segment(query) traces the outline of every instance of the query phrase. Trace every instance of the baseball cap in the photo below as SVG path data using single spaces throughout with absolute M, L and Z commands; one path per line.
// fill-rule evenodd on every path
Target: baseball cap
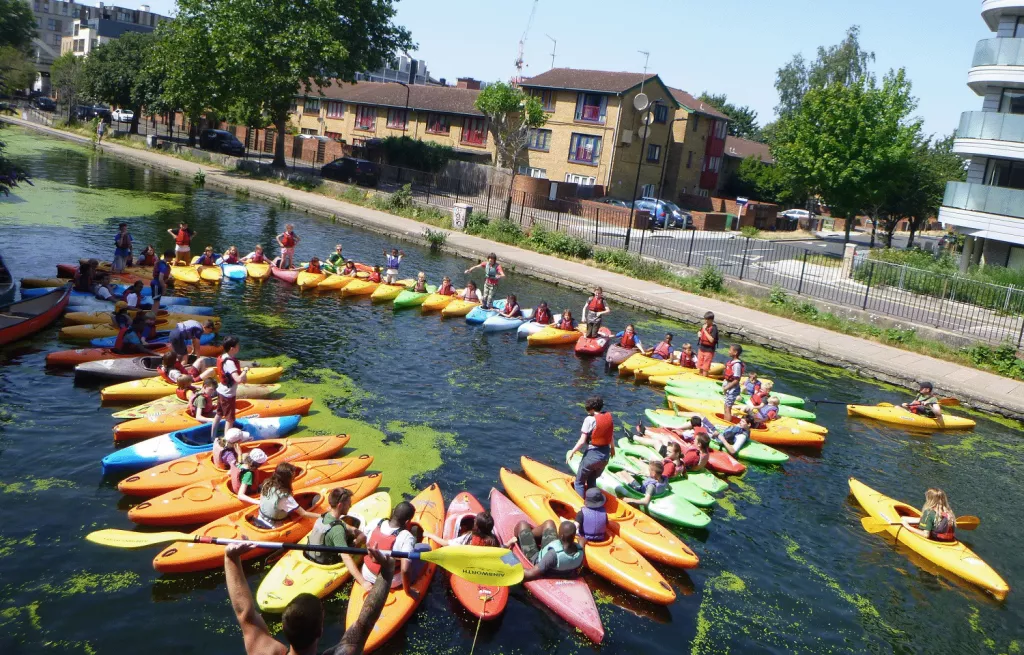
M 261 465 L 267 461 L 267 455 L 261 448 L 256 448 L 249 452 L 249 457 L 252 462 L 257 465 Z

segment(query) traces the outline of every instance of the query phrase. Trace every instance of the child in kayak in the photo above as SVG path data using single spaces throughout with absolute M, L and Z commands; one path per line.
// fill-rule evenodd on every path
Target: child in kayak
M 750 423 L 746 416 L 740 418 L 738 423 L 727 428 L 717 435 L 717 439 L 730 454 L 735 456 L 740 449 L 744 446 L 749 439 Z
M 162 260 L 155 263 L 153 267 L 152 278 L 150 284 L 152 303 L 152 311 L 159 311 L 161 298 L 166 292 L 170 278 L 171 268 L 171 264 L 175 255 L 173 250 L 168 250 L 164 252 Z
M 390 256 L 386 250 L 382 250 L 387 268 L 385 275 L 385 283 L 391 285 L 395 284 L 399 271 L 400 265 L 405 253 L 393 247 Z
M 761 388 L 763 383 L 758 378 L 758 374 L 753 371 L 748 373 L 748 379 L 742 383 L 743 393 L 752 396 Z
M 904 528 L 914 533 L 931 540 L 942 542 L 956 542 L 955 530 L 956 526 L 956 518 L 948 502 L 947 496 L 941 489 L 931 488 L 926 491 L 926 499 L 919 518 L 904 517 L 900 520 Z
M 646 507 L 651 501 L 653 497 L 664 494 L 668 491 L 668 480 L 664 473 L 664 463 L 660 460 L 651 460 L 648 464 L 648 474 L 642 481 L 638 481 L 633 474 L 627 471 L 619 471 L 615 473 L 616 477 L 634 490 L 644 494 L 643 498 L 637 498 L 623 497 L 622 500 L 626 503 L 640 507 Z
M 542 301 L 537 307 L 531 320 L 536 323 L 542 325 L 549 325 L 554 321 L 548 305 L 546 302 Z
M 577 513 L 575 519 L 578 534 L 582 535 L 586 541 L 602 542 L 607 539 L 608 514 L 605 508 L 606 500 L 603 492 L 597 486 L 587 489 L 582 508 Z
M 610 312 L 610 308 L 605 301 L 603 295 L 603 289 L 600 287 L 596 287 L 584 306 L 581 315 L 586 326 L 586 334 L 587 338 L 597 338 L 604 314 L 605 315 Z
M 682 351 L 678 354 L 678 364 L 684 368 L 695 369 L 697 368 L 697 355 L 693 351 L 691 344 L 687 343 L 683 345 Z
M 191 229 L 186 221 L 180 221 L 178 230 L 168 229 L 167 231 L 175 240 L 175 255 L 176 263 L 184 265 L 190 264 L 191 256 L 191 251 L 190 247 L 191 241 L 196 235 L 195 231 Z
M 413 287 L 412 291 L 418 293 L 427 293 L 428 290 L 426 274 L 422 271 L 418 273 L 416 282 Z
M 630 349 L 635 348 L 640 351 L 644 350 L 639 335 L 636 333 L 635 328 L 632 324 L 628 324 L 623 331 L 616 334 L 615 338 L 619 339 L 617 345 L 622 348 Z
M 118 233 L 115 236 L 115 250 L 111 268 L 111 273 L 119 273 L 123 272 L 132 256 L 132 246 L 133 240 L 128 231 L 128 224 L 122 221 L 119 225 Z
M 291 269 L 293 266 L 294 251 L 301 239 L 294 231 L 294 226 L 291 224 L 286 224 L 284 233 L 278 234 L 276 238 L 281 249 L 280 262 L 280 268 Z
M 320 261 L 317 256 L 313 256 L 310 260 L 305 270 L 309 273 L 314 274 L 321 274 L 322 272 Z
M 203 387 L 198 393 L 194 393 L 186 410 L 187 415 L 201 423 L 213 423 L 217 417 L 218 410 L 217 397 L 217 383 L 214 377 L 207 377 L 203 382 Z
M 446 276 L 443 279 L 441 284 L 436 293 L 443 296 L 452 296 L 456 294 L 456 292 L 453 287 L 450 277 Z
M 919 386 L 919 392 L 915 399 L 909 403 L 903 403 L 901 406 L 911 412 L 922 416 L 941 419 L 942 411 L 941 405 L 933 393 L 933 386 L 931 382 L 921 382 Z
M 236 408 L 236 397 L 238 385 L 247 381 L 248 368 L 242 368 L 237 357 L 240 347 L 238 338 L 234 336 L 225 337 L 222 345 L 223 353 L 218 359 L 216 368 L 218 384 L 216 389 L 217 395 L 217 413 L 212 424 L 212 435 L 216 436 L 216 430 L 221 419 L 225 420 L 225 431 L 234 427 Z
M 668 444 L 665 454 L 667 458 L 663 461 L 665 478 L 680 477 L 685 477 L 686 473 L 705 470 L 710 455 L 709 451 L 710 439 L 706 431 L 694 436 L 693 445 L 685 447 L 675 442 Z
M 335 251 L 328 256 L 326 260 L 326 264 L 332 272 L 336 272 L 346 263 L 342 253 L 343 251 L 342 244 L 336 244 Z
M 410 530 L 415 511 L 414 506 L 406 500 L 396 505 L 389 519 L 382 519 L 371 525 L 365 526 L 364 531 L 367 535 L 367 547 L 371 548 L 409 552 L 414 550 L 417 544 L 417 539 Z M 410 559 L 403 559 L 400 566 L 401 575 L 395 576 L 391 584 L 392 589 L 400 587 L 413 598 L 419 598 L 419 593 L 412 587 L 416 580 Z M 362 569 L 363 578 L 371 584 L 375 582 L 381 566 L 364 558 Z
M 778 397 L 770 397 L 766 403 L 758 407 L 749 409 L 748 416 L 752 427 L 758 429 L 765 429 L 768 423 L 778 418 L 780 401 Z
M 129 309 L 138 309 L 142 300 L 142 295 L 144 284 L 141 280 L 135 282 L 123 292 L 121 299 L 126 303 Z
M 482 298 L 482 304 L 485 309 L 489 309 L 492 303 L 493 297 L 499 283 L 500 279 L 504 278 L 505 274 L 500 264 L 497 263 L 497 257 L 495 253 L 490 253 L 485 261 L 479 263 L 463 271 L 467 275 L 477 268 L 484 268 L 485 280 Z
M 344 488 L 334 488 L 328 496 L 329 510 L 317 520 L 308 536 L 308 544 L 318 546 L 345 547 L 363 547 L 365 543 L 365 536 L 355 528 L 347 525 L 346 520 L 356 520 L 355 517 L 347 516 L 352 504 L 352 491 Z M 373 587 L 363 579 L 360 567 L 352 555 L 325 551 L 307 551 L 303 555 L 311 561 L 328 566 L 343 563 L 356 584 L 368 590 Z
M 221 263 L 226 264 L 235 265 L 239 264 L 241 260 L 239 256 L 237 247 L 232 244 L 224 253 L 221 259 Z
M 144 266 L 154 266 L 158 260 L 155 249 L 152 245 L 147 245 L 136 261 L 136 265 L 141 267 Z
M 753 392 L 750 393 L 749 404 L 755 407 L 758 407 L 764 404 L 770 396 L 773 388 L 773 382 L 769 381 L 762 383 L 758 381 Z M 749 385 L 744 385 L 745 389 Z M 756 375 L 754 372 L 750 375 Z
M 241 259 L 246 263 L 266 263 L 266 259 L 263 247 L 258 243 L 254 248 L 254 250 Z
M 671 361 L 673 353 L 672 342 L 673 336 L 671 333 L 667 333 L 662 341 L 655 347 L 650 355 L 650 358 L 667 361 Z
M 256 488 L 256 470 L 267 461 L 267 456 L 261 448 L 255 448 L 245 454 L 238 466 L 231 470 L 230 485 L 237 498 L 245 502 L 250 502 L 248 492 Z
M 251 518 L 253 525 L 266 529 L 272 529 L 293 515 L 315 520 L 320 517 L 300 506 L 293 496 L 292 484 L 295 474 L 298 470 L 295 466 L 289 463 L 282 463 L 277 465 L 273 474 L 261 486 L 259 500 L 253 499 L 247 495 L 243 496 L 239 494 L 239 498 L 245 498 L 248 502 L 259 506 L 259 511 Z
M 715 317 L 713 312 L 707 311 L 704 316 L 704 324 L 699 330 L 697 335 L 698 343 L 698 350 L 697 367 L 698 371 L 701 376 L 707 377 L 719 342 L 719 332 L 717 326 L 714 321 Z
M 203 267 L 211 267 L 217 265 L 217 259 L 212 246 L 207 246 L 204 250 L 203 254 L 199 256 L 198 260 L 196 261 L 196 265 Z
M 358 271 L 353 260 L 349 260 L 345 262 L 344 267 L 340 269 L 339 275 L 352 277 L 356 276 Z
M 489 512 L 477 513 L 473 518 L 472 526 L 451 539 L 445 539 L 426 530 L 422 536 L 431 540 L 441 546 L 458 545 L 466 545 L 499 547 L 499 539 L 493 534 L 494 522 Z
M 378 283 L 378 284 L 382 282 L 381 267 L 377 264 L 369 275 L 367 279 L 369 282 Z
M 557 328 L 566 331 L 573 331 L 577 329 L 577 323 L 573 318 L 570 310 L 567 308 L 562 311 L 560 321 L 554 326 Z
M 212 451 L 212 461 L 214 465 L 223 470 L 229 470 L 241 461 L 242 453 L 239 444 L 252 440 L 252 435 L 237 428 L 232 428 L 224 432 L 224 436 L 215 439 Z
M 472 281 L 468 281 L 466 286 L 460 297 L 464 301 L 480 303 L 481 301 L 480 295 L 474 282 Z
M 534 566 L 524 571 L 524 582 L 542 578 L 568 578 L 577 576 L 581 572 L 584 562 L 584 549 L 587 539 L 577 535 L 576 524 L 567 520 L 557 526 L 550 519 L 532 528 L 527 522 L 521 521 L 515 527 L 516 540 L 524 556 Z
M 515 294 L 509 294 L 507 298 L 505 307 L 499 314 L 500 317 L 511 319 L 522 318 L 523 314 Z

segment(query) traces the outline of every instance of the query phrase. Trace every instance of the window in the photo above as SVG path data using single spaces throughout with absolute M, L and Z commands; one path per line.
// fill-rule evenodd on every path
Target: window
M 584 176 L 575 174 L 567 173 L 565 178 L 566 183 L 573 183 L 582 186 L 592 186 L 596 184 L 596 178 L 591 176 Z
M 308 128 L 301 128 L 300 133 L 304 135 L 314 136 L 318 135 L 318 131 L 316 129 Z
M 296 98 L 292 98 L 289 109 L 290 113 L 297 113 L 297 107 L 298 107 Z
M 655 122 L 663 124 L 667 122 L 668 118 L 668 108 L 666 105 L 658 104 L 654 106 L 654 118 Z
M 356 110 L 355 129 L 362 130 L 374 130 L 376 119 L 376 108 L 371 106 L 359 105 Z
M 601 137 L 574 133 L 571 137 L 568 160 L 573 162 L 596 165 L 600 156 L 600 151 Z
M 520 165 L 518 171 L 519 174 L 535 178 L 547 179 L 546 169 L 536 168 L 524 165 Z
M 464 119 L 461 140 L 464 143 L 475 145 L 484 145 L 486 142 L 486 118 L 465 117 Z
M 1024 161 L 1015 161 L 995 159 L 989 159 L 987 165 L 985 177 L 985 184 L 991 186 L 1006 187 L 1018 189 L 1024 189 Z
M 55 30 L 58 32 L 63 32 L 63 22 L 60 20 L 54 20 Z
M 338 141 L 344 141 L 342 133 L 327 131 L 324 135 L 330 139 Z M 337 103 L 340 104 L 342 103 Z
M 656 186 L 653 184 L 644 184 L 641 193 L 642 197 L 655 197 Z
M 656 163 L 660 160 L 661 146 L 656 144 L 648 144 L 647 157 L 647 162 L 652 163 Z
M 343 118 L 343 103 L 341 102 L 330 101 L 326 103 L 326 116 L 329 118 Z
M 701 188 L 697 191 L 697 195 L 700 197 L 708 197 L 709 195 L 709 191 L 710 190 Z
M 68 4 L 66 3 L 61 3 L 61 14 L 64 15 L 68 15 Z
M 1024 38 L 1024 16 L 1022 16 L 1017 18 L 1013 38 Z
M 691 168 L 692 164 L 693 155 L 693 151 L 689 151 L 688 154 L 687 159 L 686 168 Z
M 53 44 L 57 46 L 61 45 L 62 37 L 60 34 L 53 34 Z
M 1002 113 L 1020 114 L 1024 114 L 1024 90 L 1014 89 L 1004 89 L 998 111 Z
M 699 122 L 700 116 L 696 114 L 692 114 L 693 122 L 693 130 L 695 133 L 698 129 Z
M 393 108 L 388 110 L 387 123 L 387 128 L 405 130 L 407 126 L 407 117 L 406 110 Z
M 304 101 L 303 112 L 305 114 L 309 114 L 318 115 L 320 108 L 320 98 L 311 98 L 307 97 Z
M 426 131 L 429 133 L 446 135 L 450 133 L 450 120 L 448 115 L 432 113 L 428 115 Z
M 543 90 L 538 93 L 534 93 L 539 97 L 543 110 L 546 112 L 554 112 L 555 108 L 555 91 L 551 90 Z
M 546 153 L 550 148 L 551 129 L 543 129 L 535 128 L 530 131 L 528 146 L 529 150 L 545 151 Z
M 73 29 L 74 36 L 78 36 L 79 34 L 80 28 L 80 24 L 76 22 Z
M 705 157 L 703 163 L 702 168 L 702 172 L 710 171 L 713 172 L 718 172 L 720 167 L 721 159 L 720 157 Z
M 56 22 L 54 19 L 47 19 L 47 29 L 51 31 L 53 31 L 57 29 Z
M 578 93 L 578 96 L 575 117 L 576 121 L 599 123 L 604 123 L 606 111 L 607 97 L 599 94 Z

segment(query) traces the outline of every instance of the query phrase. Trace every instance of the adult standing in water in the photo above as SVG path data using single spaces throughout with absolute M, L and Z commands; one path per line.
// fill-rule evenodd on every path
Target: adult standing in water
M 111 273 L 119 273 L 123 272 L 132 255 L 132 244 L 133 240 L 128 231 L 128 225 L 125 221 L 119 224 L 118 232 L 115 237 L 115 250 L 111 268 Z
M 177 264 L 186 265 L 190 264 L 191 260 L 191 241 L 196 235 L 195 231 L 191 229 L 186 221 L 180 221 L 178 230 L 168 229 L 167 231 L 175 240 L 175 260 Z
M 469 268 L 464 271 L 465 274 L 469 274 L 474 270 L 480 268 L 484 268 L 485 280 L 482 298 L 482 305 L 484 309 L 489 309 L 493 301 L 493 297 L 499 282 L 505 275 L 501 265 L 497 263 L 497 257 L 495 253 L 489 253 L 487 260 Z
M 597 338 L 602 321 L 603 316 L 611 311 L 604 299 L 603 294 L 603 289 L 597 286 L 584 306 L 582 314 L 583 319 L 586 325 L 586 338 Z
M 607 466 L 610 457 L 614 455 L 614 421 L 611 413 L 603 411 L 604 406 L 603 399 L 597 395 L 587 400 L 585 406 L 588 416 L 583 421 L 580 437 L 574 447 L 568 453 L 566 459 L 570 460 L 575 453 L 582 452 L 583 456 L 578 468 L 574 488 L 581 498 L 585 497 L 586 490 L 595 487 L 597 479 Z

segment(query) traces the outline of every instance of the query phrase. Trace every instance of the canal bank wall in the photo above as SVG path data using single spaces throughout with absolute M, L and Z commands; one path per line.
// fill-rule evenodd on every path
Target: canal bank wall
M 730 336 L 829 365 L 837 366 L 871 379 L 914 389 L 919 380 L 932 380 L 939 395 L 956 397 L 969 407 L 1024 421 L 1024 383 L 968 367 L 716 300 L 692 294 L 596 268 L 450 230 L 442 230 L 448 234 L 444 251 L 478 261 L 493 251 L 507 268 L 557 285 L 582 291 L 601 286 L 610 300 L 681 321 L 698 324 L 706 311 L 713 311 L 724 338 Z M 165 172 L 191 177 L 202 170 L 206 185 L 273 202 L 287 201 L 293 208 L 385 235 L 427 245 L 423 232 L 427 226 L 419 222 L 266 181 L 255 179 L 205 163 L 196 163 L 172 157 L 153 150 L 143 150 L 108 142 L 99 147 L 104 154 Z M 91 139 L 6 116 L 2 120 L 63 139 L 89 144 Z

